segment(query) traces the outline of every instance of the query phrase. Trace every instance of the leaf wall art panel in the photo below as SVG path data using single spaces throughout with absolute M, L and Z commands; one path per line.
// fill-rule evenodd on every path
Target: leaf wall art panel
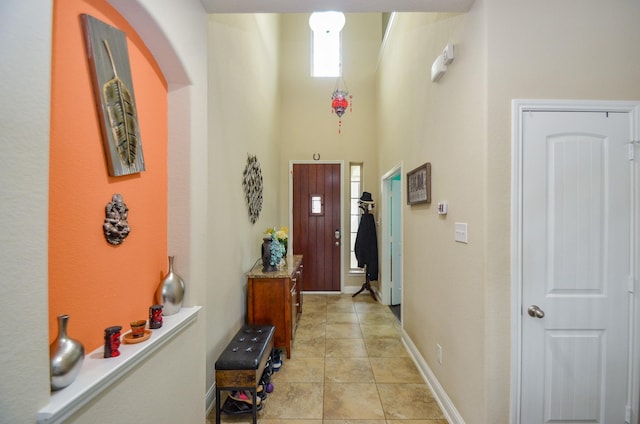
M 145 170 L 144 158 L 140 133 L 125 33 L 89 15 L 83 14 L 82 19 L 93 82 L 96 103 L 101 121 L 103 140 L 110 175 L 119 176 L 137 173 Z

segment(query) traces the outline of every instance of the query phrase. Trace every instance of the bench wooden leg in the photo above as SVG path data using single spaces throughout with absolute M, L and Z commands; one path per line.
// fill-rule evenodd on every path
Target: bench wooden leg
M 252 393 L 253 403 L 252 407 L 253 417 L 253 424 L 257 424 L 257 388 L 253 388 L 251 391 Z

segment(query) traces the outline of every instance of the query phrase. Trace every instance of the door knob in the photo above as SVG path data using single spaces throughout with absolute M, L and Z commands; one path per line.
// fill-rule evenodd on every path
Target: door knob
M 540 309 L 537 305 L 532 305 L 528 308 L 528 312 L 529 316 L 536 318 L 543 318 L 545 315 L 544 311 Z

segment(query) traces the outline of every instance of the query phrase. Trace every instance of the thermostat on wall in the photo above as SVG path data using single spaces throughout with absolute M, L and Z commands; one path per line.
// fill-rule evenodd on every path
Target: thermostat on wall
M 451 64 L 451 63 L 455 57 L 454 52 L 454 48 L 453 44 L 447 44 L 444 49 L 442 55 L 444 64 L 447 65 Z
M 447 69 L 447 67 L 444 63 L 443 55 L 439 55 L 434 62 L 431 69 L 431 78 L 432 82 L 436 82 L 443 76 Z

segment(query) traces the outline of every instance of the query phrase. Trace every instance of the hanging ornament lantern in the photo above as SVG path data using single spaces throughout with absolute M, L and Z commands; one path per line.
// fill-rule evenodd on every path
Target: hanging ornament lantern
M 352 110 L 352 97 L 349 93 L 343 80 L 345 86 L 344 90 L 340 88 L 340 79 L 338 79 L 335 90 L 332 95 L 331 100 L 332 113 L 335 113 L 339 119 L 338 132 L 341 133 L 342 118 L 348 107 L 351 112 Z
M 338 116 L 338 117 L 342 117 L 345 112 L 347 107 L 349 106 L 349 102 L 346 98 L 350 95 L 347 92 L 340 90 L 335 90 L 332 96 L 332 107 L 334 111 Z

